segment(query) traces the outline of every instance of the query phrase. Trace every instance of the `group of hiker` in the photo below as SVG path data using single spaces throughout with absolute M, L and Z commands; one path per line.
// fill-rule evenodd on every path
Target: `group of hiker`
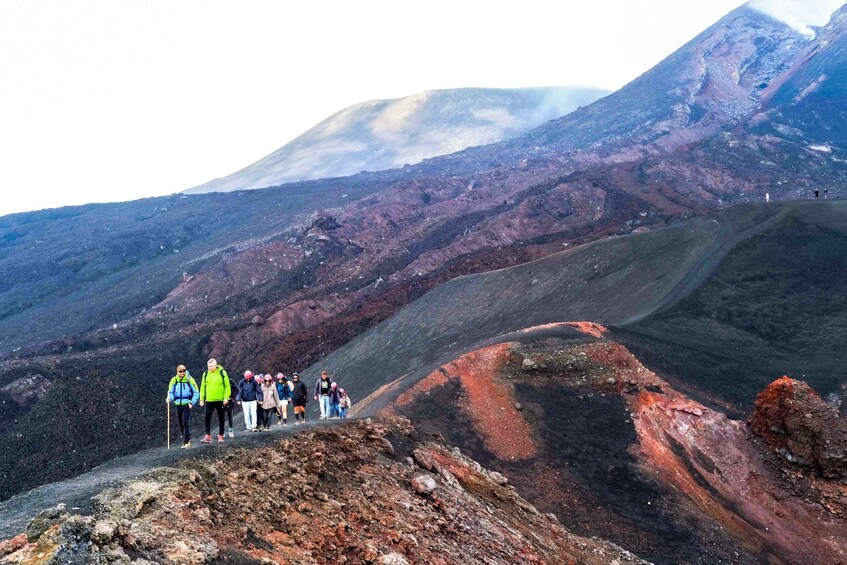
M 205 435 L 201 442 L 210 444 L 212 415 L 218 413 L 218 442 L 224 442 L 225 424 L 228 420 L 228 434 L 230 438 L 234 437 L 233 416 L 235 405 L 241 406 L 247 432 L 270 431 L 272 415 L 276 414 L 278 425 L 288 425 L 288 405 L 292 405 L 295 424 L 305 423 L 305 407 L 308 402 L 309 390 L 296 371 L 290 378 L 281 372 L 274 377 L 271 373 L 254 375 L 250 370 L 245 371 L 242 380 L 236 385 L 215 359 L 209 359 L 199 387 L 184 365 L 179 365 L 175 376 L 170 379 L 166 402 L 175 406 L 180 430 L 184 439 L 183 448 L 190 447 L 190 416 L 195 406 L 205 407 Z M 327 372 L 322 372 L 314 387 L 313 398 L 319 402 L 321 419 L 345 419 L 352 404 L 350 398 L 342 388 L 328 376 Z

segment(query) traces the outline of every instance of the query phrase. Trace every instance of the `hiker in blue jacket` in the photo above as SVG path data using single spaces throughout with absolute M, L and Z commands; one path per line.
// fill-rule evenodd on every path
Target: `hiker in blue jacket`
M 279 421 L 284 425 L 287 425 L 287 408 L 292 399 L 293 385 L 281 371 L 276 377 L 276 385 L 280 401 L 280 406 L 278 412 Z
M 184 438 L 183 448 L 190 448 L 190 429 L 189 424 L 191 411 L 198 402 L 200 394 L 199 389 L 195 381 L 188 372 L 184 365 L 177 366 L 177 374 L 170 381 L 167 394 L 166 403 L 172 403 L 176 406 L 179 425 Z

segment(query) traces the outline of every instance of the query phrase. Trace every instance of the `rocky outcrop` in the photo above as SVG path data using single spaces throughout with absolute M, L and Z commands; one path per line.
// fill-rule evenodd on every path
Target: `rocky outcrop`
M 30 374 L 23 378 L 18 379 L 0 388 L 0 392 L 18 405 L 23 407 L 44 397 L 48 392 L 52 385 L 51 381 L 39 374 Z
M 847 476 L 847 421 L 837 409 L 823 400 L 805 383 L 785 376 L 775 381 L 757 397 L 754 414 L 749 419 L 750 426 L 785 461 L 810 470 L 819 476 L 838 479 Z
M 636 556 L 607 542 L 575 536 L 516 494 L 501 475 L 488 471 L 456 450 L 423 439 L 405 419 L 378 422 L 358 422 L 299 434 L 268 447 L 221 453 L 213 459 L 187 461 L 174 468 L 161 468 L 97 495 L 91 515 L 70 515 L 62 508 L 51 509 L 35 519 L 25 533 L 0 543 L 0 563 L 195 563 L 386 564 L 613 563 L 642 563 Z M 392 439 L 401 448 L 394 456 L 387 454 L 384 445 Z M 418 461 L 430 462 L 423 469 Z

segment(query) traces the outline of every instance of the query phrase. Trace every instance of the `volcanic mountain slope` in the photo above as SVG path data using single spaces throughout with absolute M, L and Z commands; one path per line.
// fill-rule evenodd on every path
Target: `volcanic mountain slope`
M 46 510 L 29 522 L 24 533 L 0 543 L 0 563 L 96 563 L 105 562 L 208 563 L 375 564 L 568 563 L 643 563 L 631 553 L 601 540 L 576 537 L 563 528 L 553 516 L 544 516 L 514 492 L 502 475 L 488 471 L 459 452 L 422 436 L 405 420 L 395 419 L 380 423 L 362 422 L 301 433 L 257 448 L 220 450 L 204 459 L 187 459 L 173 467 L 161 467 L 96 494 L 91 506 L 72 515 L 64 505 Z
M 540 127 L 515 140 L 516 144 L 542 147 L 547 154 L 584 150 L 610 155 L 620 153 L 617 159 L 631 160 L 630 151 L 647 152 L 658 149 L 672 149 L 715 134 L 729 124 L 737 123 L 750 115 L 758 105 L 766 84 L 793 66 L 795 55 L 810 41 L 786 25 L 755 9 L 745 5 L 733 11 L 645 74 L 612 95 L 592 105 Z
M 0 469 L 10 493 L 72 474 L 112 456 L 152 445 L 162 422 L 160 387 L 178 361 L 186 362 L 198 376 L 208 355 L 217 357 L 232 371 L 298 369 L 313 363 L 435 287 L 458 276 L 512 266 L 605 236 L 658 228 L 728 204 L 765 198 L 793 198 L 808 192 L 811 181 L 834 187 L 845 178 L 843 149 L 832 144 L 827 152 L 813 148 L 827 139 L 756 133 L 751 127 L 766 127 L 786 105 L 775 98 L 756 124 L 739 111 L 716 113 L 725 123 L 721 131 L 670 120 L 668 132 L 680 126 L 688 133 L 675 137 L 653 129 L 661 103 L 633 94 L 606 98 L 638 115 L 633 99 L 644 101 L 644 127 L 620 136 L 615 120 L 598 121 L 583 145 L 570 152 L 563 121 L 559 132 L 462 152 L 398 170 L 248 192 L 171 197 L 110 206 L 94 206 L 9 216 L 0 225 L 4 274 L 0 348 L 6 352 L 0 371 L 0 439 L 9 447 L 0 457 Z M 653 84 L 674 86 L 659 97 L 714 96 L 695 79 L 675 83 L 667 76 L 703 77 L 685 66 L 705 67 L 707 76 L 744 76 L 744 86 L 771 76 L 775 68 L 798 76 L 808 64 L 837 65 L 840 55 L 816 39 L 788 49 L 787 41 L 795 37 L 788 27 L 745 8 L 709 29 L 681 55 L 656 66 Z M 641 307 L 610 306 L 607 297 L 586 291 L 582 318 L 592 319 L 596 309 L 617 323 L 664 303 L 651 279 L 634 288 Z M 450 343 L 441 332 L 436 335 L 444 349 L 421 359 L 431 370 Z M 817 37 L 835 37 L 845 26 L 838 16 Z M 751 94 L 723 83 L 715 101 L 735 93 L 743 100 Z M 630 268 L 624 246 L 608 273 Z M 558 309 L 540 297 L 533 307 L 538 315 Z M 695 261 L 694 242 L 673 258 Z M 376 380 L 359 385 L 364 393 L 386 383 Z M 37 383 L 35 395 L 19 394 L 27 383 Z M 599 140 L 611 152 L 588 150 Z M 814 46 L 828 57 L 808 56 Z M 399 375 L 384 373 L 378 379 L 394 380 Z M 531 312 L 518 314 L 532 326 Z M 831 126 L 840 127 L 837 112 Z
M 598 89 L 569 87 L 518 89 L 484 89 L 476 88 L 430 91 L 394 100 L 374 100 L 353 106 L 335 114 L 265 158 L 237 172 L 186 191 L 190 194 L 268 187 L 298 181 L 352 175 L 364 170 L 375 171 L 397 168 L 426 159 L 455 152 L 469 147 L 494 143 L 511 137 L 591 103 L 609 93 Z

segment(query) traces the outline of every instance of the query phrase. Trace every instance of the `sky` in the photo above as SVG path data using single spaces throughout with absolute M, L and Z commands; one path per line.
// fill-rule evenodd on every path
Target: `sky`
M 0 195 L 0 214 L 93 202 L 123 201 L 178 192 L 233 172 L 264 157 L 335 112 L 365 100 L 401 97 L 427 90 L 466 87 L 516 87 L 572 85 L 617 89 L 641 74 L 743 2 L 736 0 L 627 0 L 486 2 L 466 0 L 431 0 L 425 3 L 367 0 L 350 1 L 92 0 L 1 0 L 0 5 Z M 802 30 L 808 25 L 823 25 L 843 0 L 754 0 L 756 6 Z

